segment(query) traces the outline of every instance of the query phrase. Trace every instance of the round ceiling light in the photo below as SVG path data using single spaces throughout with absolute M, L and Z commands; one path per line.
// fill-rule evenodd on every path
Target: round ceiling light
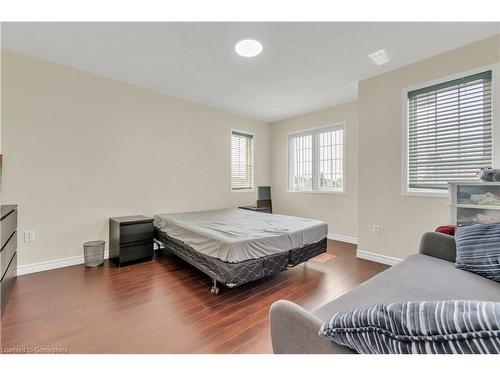
M 238 55 L 245 57 L 253 57 L 258 55 L 262 52 L 263 48 L 262 44 L 258 41 L 253 39 L 246 39 L 238 42 L 235 46 L 235 50 Z

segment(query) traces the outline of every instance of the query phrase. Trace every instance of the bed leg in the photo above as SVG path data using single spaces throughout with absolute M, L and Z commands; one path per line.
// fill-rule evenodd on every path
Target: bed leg
M 213 285 L 210 292 L 214 295 L 218 295 L 219 293 L 219 288 L 217 286 L 217 279 L 215 278 L 213 278 Z

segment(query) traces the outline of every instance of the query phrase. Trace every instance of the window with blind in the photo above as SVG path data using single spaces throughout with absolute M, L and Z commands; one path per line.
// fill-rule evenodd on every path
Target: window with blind
M 492 166 L 492 71 L 487 71 L 482 73 L 476 74 L 416 90 L 408 92 L 407 165 L 407 191 L 444 191 L 448 188 L 447 183 L 457 181 L 477 181 L 476 175 L 480 168 Z
M 254 135 L 237 131 L 232 131 L 231 142 L 231 187 L 232 191 L 250 191 L 254 189 L 254 168 L 253 164 L 254 156 Z
M 324 127 L 304 132 L 289 135 L 289 191 L 307 191 L 344 192 L 344 167 L 345 163 L 344 144 L 344 124 L 327 127 Z

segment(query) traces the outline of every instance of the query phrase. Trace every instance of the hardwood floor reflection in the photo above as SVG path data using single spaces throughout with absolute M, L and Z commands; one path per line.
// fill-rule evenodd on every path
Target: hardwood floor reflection
M 322 256 L 280 274 L 233 289 L 222 288 L 218 296 L 210 295 L 210 278 L 172 255 L 159 255 L 152 261 L 119 268 L 107 263 L 101 268 L 88 269 L 81 265 L 18 277 L 2 320 L 1 346 L 6 350 L 29 348 L 66 351 L 70 353 L 271 353 L 268 314 L 271 303 L 280 299 L 291 300 L 311 310 L 342 294 L 387 268 L 380 264 L 356 258 L 354 245 L 328 240 L 328 256 Z

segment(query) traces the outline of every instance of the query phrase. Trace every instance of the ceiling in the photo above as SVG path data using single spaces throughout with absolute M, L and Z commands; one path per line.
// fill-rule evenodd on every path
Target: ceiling
M 500 23 L 249 23 L 105 23 L 2 23 L 2 47 L 179 97 L 267 122 L 272 122 L 354 100 L 357 96 L 357 81 L 412 63 L 500 32 Z M 261 55 L 251 58 L 240 57 L 234 51 L 234 43 L 244 38 L 254 38 L 262 42 L 264 49 Z M 386 49 L 392 61 L 377 67 L 367 55 L 381 49 Z

